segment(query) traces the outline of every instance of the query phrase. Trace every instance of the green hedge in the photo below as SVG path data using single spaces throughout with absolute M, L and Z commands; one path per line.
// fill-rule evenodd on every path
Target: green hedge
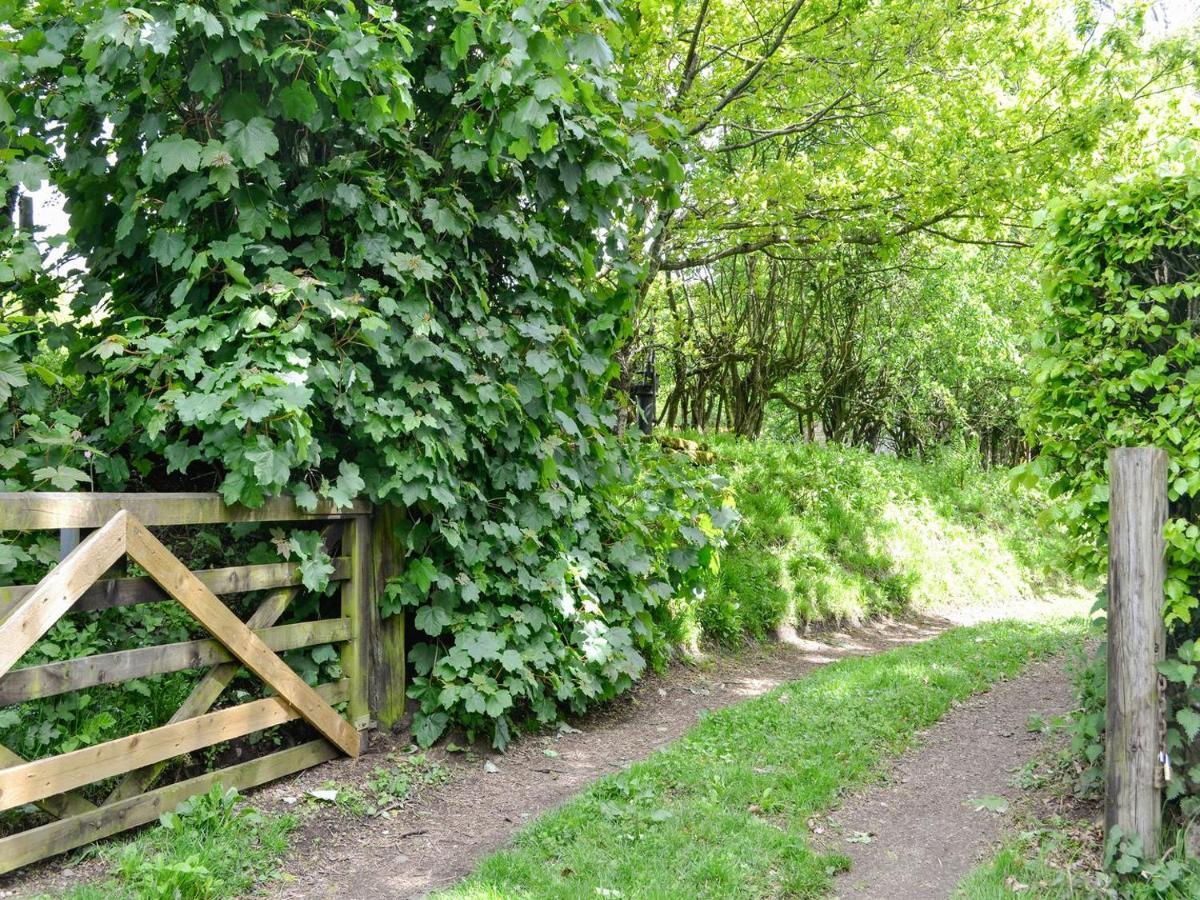
M 1167 744 L 1177 764 L 1168 792 L 1174 797 L 1200 788 L 1200 774 L 1191 745 L 1200 728 L 1200 688 L 1194 685 L 1200 587 L 1200 427 L 1196 404 L 1200 390 L 1200 162 L 1195 145 L 1183 144 L 1156 167 L 1113 183 L 1093 186 L 1052 206 L 1045 220 L 1044 264 L 1046 273 L 1045 325 L 1035 340 L 1028 422 L 1031 440 L 1042 449 L 1026 470 L 1028 480 L 1040 478 L 1064 501 L 1053 509 L 1075 538 L 1075 563 L 1096 576 L 1105 573 L 1108 502 L 1107 449 L 1118 446 L 1152 445 L 1166 449 L 1170 455 L 1165 618 L 1174 659 L 1162 668 L 1173 684 L 1173 713 Z M 1081 724 L 1080 745 L 1095 762 L 1102 751 L 1102 710 L 1095 706 Z M 1103 693 L 1093 689 L 1089 695 L 1102 704 Z

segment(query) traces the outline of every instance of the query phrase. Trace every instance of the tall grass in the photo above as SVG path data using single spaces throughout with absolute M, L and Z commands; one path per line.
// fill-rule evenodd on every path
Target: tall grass
M 1072 587 L 1060 570 L 1062 536 L 1038 520 L 1045 498 L 1026 489 L 1014 489 L 1004 471 L 984 471 L 970 451 L 947 451 L 922 463 L 851 448 L 720 437 L 705 441 L 715 454 L 715 467 L 730 480 L 742 518 L 695 614 L 702 631 L 712 639 L 734 644 L 747 635 L 763 637 L 781 625 L 858 622 L 871 617 L 907 611 L 986 604 L 1001 606 L 1028 600 L 1046 591 Z

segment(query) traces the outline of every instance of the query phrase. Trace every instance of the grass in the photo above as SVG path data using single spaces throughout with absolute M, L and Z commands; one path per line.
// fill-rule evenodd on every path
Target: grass
M 1046 500 L 1032 491 L 1011 488 L 1006 471 L 982 471 L 976 458 L 966 451 L 946 451 L 926 462 L 899 459 L 858 449 L 764 440 L 750 442 L 720 436 L 703 438 L 716 455 L 715 467 L 730 480 L 743 520 L 722 555 L 722 567 L 695 613 L 706 636 L 734 645 L 748 635 L 762 638 L 781 624 L 858 622 L 874 616 L 918 609 L 977 606 L 983 598 L 997 608 L 1030 601 L 1052 591 L 1077 589 L 1058 573 L 1064 538 L 1037 520 Z
M 1119 897 L 1123 900 L 1188 900 L 1200 896 L 1200 864 L 1188 853 L 1186 831 L 1172 823 L 1163 830 L 1164 855 L 1161 859 L 1148 861 L 1118 853 L 1106 861 L 1103 833 L 1092 814 L 1084 817 L 1056 815 L 1045 821 L 1025 819 L 990 858 L 984 861 L 958 885 L 954 900 L 1009 900 L 1032 896 L 1044 900 L 1089 900 L 1096 897 Z
M 560 809 L 546 815 L 519 836 L 513 848 L 486 859 L 473 877 L 441 896 L 458 900 L 494 898 L 695 897 L 731 898 L 816 897 L 829 890 L 832 876 L 849 864 L 844 856 L 817 852 L 806 842 L 807 818 L 834 805 L 841 793 L 878 778 L 886 761 L 912 744 L 915 733 L 940 719 L 955 702 L 1019 672 L 1030 660 L 1059 652 L 1083 633 L 1081 623 L 1061 621 L 1037 625 L 1004 622 L 954 630 L 933 640 L 877 656 L 839 661 L 762 697 L 709 715 L 676 743 L 622 773 L 605 778 Z
M 240 896 L 274 875 L 287 848 L 288 836 L 297 823 L 294 817 L 262 814 L 243 804 L 236 790 L 223 791 L 218 785 L 208 793 L 193 797 L 162 817 L 158 826 L 142 832 L 134 840 L 110 844 L 98 851 L 113 870 L 112 876 L 103 882 L 78 886 L 63 895 L 64 900 L 212 900 Z
M 1040 860 L 1027 858 L 1027 848 L 1024 841 L 1013 840 L 1000 849 L 993 858 L 970 874 L 959 886 L 956 896 L 960 900 L 1005 900 L 1023 895 L 1061 900 L 1090 896 L 1083 887 L 1077 888 L 1062 882 L 1061 873 Z

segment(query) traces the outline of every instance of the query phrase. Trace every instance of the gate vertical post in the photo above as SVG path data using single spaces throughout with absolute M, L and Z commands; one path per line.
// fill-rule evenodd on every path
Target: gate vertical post
M 341 595 L 342 616 L 350 621 L 352 638 L 343 645 L 341 660 L 343 672 L 350 681 L 348 708 L 348 718 L 357 730 L 362 731 L 370 726 L 369 687 L 371 674 L 372 610 L 374 603 L 374 578 L 371 569 L 371 520 L 369 515 L 356 515 L 346 520 L 342 541 L 343 554 L 349 558 L 349 578 L 342 584 Z
M 380 620 L 378 603 L 373 610 L 377 623 L 376 639 L 372 647 L 372 671 L 371 708 L 381 729 L 391 729 L 404 717 L 406 698 L 405 616 L 402 611 Z M 405 511 L 403 507 L 392 505 L 378 505 L 373 524 L 373 561 L 376 597 L 383 597 L 389 580 L 401 572 L 403 565 L 403 552 L 396 535 L 397 526 L 401 524 Z

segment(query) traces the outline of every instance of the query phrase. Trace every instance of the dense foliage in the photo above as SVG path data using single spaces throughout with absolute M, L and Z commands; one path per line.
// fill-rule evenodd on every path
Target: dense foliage
M 837 443 L 873 448 L 881 444 L 905 456 L 923 456 L 965 438 L 978 444 L 987 463 L 1009 464 L 1023 452 L 1011 393 L 1020 382 L 1026 329 L 1037 286 L 1013 251 L 988 248 L 938 248 L 924 243 L 906 250 L 895 265 L 865 268 L 859 253 L 821 265 L 767 255 L 738 256 L 713 264 L 692 281 L 667 281 L 664 313 L 656 319 L 658 340 L 666 350 L 661 416 L 666 425 L 811 440 L 820 436 Z
M 1115 171 L 1171 127 L 1188 128 L 1188 107 L 1174 108 L 1194 74 L 1194 45 L 1187 34 L 1151 35 L 1143 5 L 1118 3 L 1101 16 L 1091 3 L 1015 0 L 978 4 L 932 0 L 848 4 L 832 0 L 766 0 L 750 5 L 722 0 L 641 4 L 644 25 L 631 57 L 631 91 L 664 98 L 681 125 L 688 163 L 681 204 L 658 210 L 644 253 L 657 279 L 647 285 L 634 342 L 624 350 L 633 379 L 653 353 L 663 384 L 664 418 L 686 428 L 729 428 L 749 437 L 790 418 L 796 434 L 871 447 L 883 442 L 906 454 L 921 454 L 948 437 L 976 439 L 1000 463 L 1014 462 L 1023 448 L 1008 394 L 1037 295 L 1030 287 L 1029 227 L 1051 189 Z
M 1169 507 L 1165 617 L 1169 633 L 1169 660 L 1161 669 L 1172 684 L 1172 713 L 1166 748 L 1175 760 L 1175 774 L 1168 787 L 1171 797 L 1200 790 L 1194 740 L 1200 732 L 1200 684 L 1196 680 L 1200 655 L 1193 640 L 1200 636 L 1200 434 L 1194 405 L 1200 396 L 1200 161 L 1196 146 L 1185 144 L 1153 170 L 1087 189 L 1052 206 L 1046 220 L 1046 319 L 1038 338 L 1029 398 L 1031 437 L 1041 445 L 1040 456 L 1027 467 L 1028 478 L 1041 477 L 1064 502 L 1052 508 L 1076 539 L 1075 561 L 1089 573 L 1105 573 L 1108 502 L 1107 449 L 1119 446 L 1159 446 L 1169 452 Z M 1102 753 L 1103 695 L 1092 674 L 1085 682 L 1091 715 L 1082 721 L 1078 744 L 1094 763 Z
M 644 494 L 612 436 L 605 392 L 638 274 L 627 253 L 627 228 L 644 218 L 646 203 L 669 199 L 662 181 L 678 164 L 654 148 L 667 128 L 618 96 L 613 66 L 626 26 L 605 3 L 423 2 L 398 5 L 237 0 L 213 4 L 4 3 L 4 188 L 34 189 L 48 179 L 64 195 L 71 222 L 68 252 L 83 262 L 54 290 L 28 288 L 40 274 L 26 241 L 7 230 L 5 321 L 0 381 L 5 487 L 216 488 L 230 501 L 252 505 L 283 491 L 305 506 L 362 496 L 408 509 L 401 539 L 412 561 L 383 601 L 386 616 L 415 608 L 419 739 L 435 740 L 452 717 L 505 743 L 514 712 L 531 710 L 543 721 L 627 687 L 658 647 L 667 601 L 687 592 L 718 536 L 704 503 L 674 507 L 675 494 L 702 490 L 650 469 Z

